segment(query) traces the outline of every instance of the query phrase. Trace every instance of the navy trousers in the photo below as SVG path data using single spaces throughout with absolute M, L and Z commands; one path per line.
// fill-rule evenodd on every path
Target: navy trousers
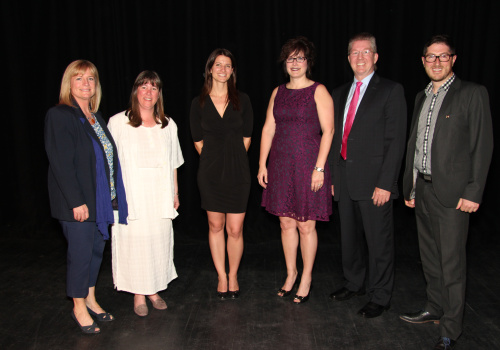
M 101 233 L 99 232 L 95 222 L 76 222 L 60 221 L 64 235 L 68 243 L 67 258 L 67 295 L 72 298 L 85 298 L 88 294 L 89 288 L 95 286 L 102 260 L 105 243 Z

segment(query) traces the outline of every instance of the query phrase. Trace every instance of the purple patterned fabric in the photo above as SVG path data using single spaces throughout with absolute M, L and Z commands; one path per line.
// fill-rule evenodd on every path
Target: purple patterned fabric
M 280 85 L 275 99 L 273 112 L 276 124 L 276 129 L 271 148 L 268 165 L 268 184 L 263 193 L 262 205 L 269 212 L 278 216 L 289 217 L 302 222 L 309 220 L 328 221 L 332 211 L 331 182 L 328 163 L 324 164 L 325 172 L 325 179 L 323 187 L 317 192 L 311 191 L 311 176 L 317 160 L 321 138 L 321 130 L 314 98 L 314 94 L 319 83 L 315 82 L 312 86 L 301 89 L 289 89 L 284 85 Z

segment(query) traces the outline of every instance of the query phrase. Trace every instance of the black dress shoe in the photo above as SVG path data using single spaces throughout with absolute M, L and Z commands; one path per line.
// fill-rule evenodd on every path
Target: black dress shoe
M 400 315 L 400 319 L 410 323 L 419 324 L 425 323 L 432 322 L 439 325 L 440 317 L 433 315 L 428 312 L 423 310 L 419 310 L 419 311 L 411 313 L 407 313 Z
M 360 296 L 365 294 L 365 290 L 361 290 L 356 292 L 348 290 L 346 287 L 344 287 L 332 293 L 329 297 L 331 300 L 338 301 L 342 301 L 347 300 L 355 296 Z
M 227 293 L 227 297 L 231 299 L 237 299 L 239 297 L 240 291 L 238 290 L 234 291 L 228 291 Z
M 451 338 L 442 337 L 436 344 L 434 348 L 432 349 L 437 350 L 450 350 L 454 349 L 456 342 L 456 341 L 449 339 Z
M 358 314 L 364 317 L 365 318 L 374 318 L 380 316 L 384 311 L 389 309 L 390 305 L 384 306 L 372 302 L 368 302 L 363 308 L 358 311 Z

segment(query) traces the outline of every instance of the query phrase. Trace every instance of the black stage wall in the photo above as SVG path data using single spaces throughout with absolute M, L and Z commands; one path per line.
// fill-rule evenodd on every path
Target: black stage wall
M 178 124 L 180 140 L 186 163 L 178 170 L 181 199 L 180 215 L 175 221 L 176 232 L 188 238 L 205 240 L 207 229 L 205 213 L 201 210 L 196 178 L 198 159 L 191 140 L 188 119 L 191 99 L 199 93 L 205 61 L 213 48 L 226 47 L 236 55 L 238 87 L 250 96 L 255 114 L 254 131 L 249 154 L 254 181 L 249 201 L 245 230 L 245 240 L 256 241 L 279 238 L 278 220 L 260 208 L 261 190 L 256 180 L 261 129 L 263 125 L 268 101 L 273 88 L 285 81 L 282 68 L 276 63 L 281 45 L 292 36 L 305 35 L 316 44 L 318 56 L 313 79 L 325 84 L 329 90 L 353 78 L 346 55 L 348 37 L 360 31 L 370 31 L 377 37 L 379 54 L 378 73 L 404 84 L 410 119 L 416 93 L 428 83 L 420 58 L 423 44 L 432 34 L 447 33 L 455 38 L 458 58 L 454 69 L 460 78 L 477 82 L 487 86 L 490 95 L 495 137 L 499 140 L 499 125 L 495 117 L 499 112 L 498 62 L 500 57 L 498 15 L 500 7 L 497 0 L 387 1 L 364 0 L 352 1 L 272 1 L 227 1 L 181 0 L 121 1 L 117 0 L 61 1 L 2 1 L 0 18 L 4 83 L 1 141 L 2 151 L 3 186 L 0 212 L 2 223 L 19 227 L 21 233 L 30 236 L 46 234 L 49 228 L 57 226 L 50 217 L 46 184 L 47 161 L 43 145 L 43 127 L 46 110 L 58 102 L 59 84 L 65 68 L 71 61 L 84 57 L 98 66 L 103 90 L 101 109 L 106 119 L 126 108 L 134 79 L 141 70 L 149 69 L 157 71 L 163 79 L 166 110 Z M 483 205 L 478 213 L 473 215 L 472 223 L 490 233 L 500 231 L 496 215 L 499 211 L 499 165 L 498 148 L 494 155 Z M 401 198 L 397 204 L 403 211 Z

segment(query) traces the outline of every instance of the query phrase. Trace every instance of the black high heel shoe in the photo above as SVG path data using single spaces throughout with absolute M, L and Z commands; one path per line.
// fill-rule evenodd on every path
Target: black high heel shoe
M 295 280 L 293 285 L 291 289 L 287 291 L 282 288 L 279 289 L 277 293 L 278 293 L 277 296 L 283 298 L 288 297 L 292 292 L 295 287 L 296 287 L 297 281 Z
M 226 300 L 224 299 L 228 298 L 228 296 L 229 292 L 225 291 L 227 292 L 223 292 L 217 291 L 217 297 L 222 300 Z
M 308 294 L 306 296 L 302 296 L 296 295 L 295 296 L 293 300 L 293 303 L 296 304 L 302 304 L 308 301 L 311 293 L 312 287 L 312 283 L 311 285 Z M 297 300 L 299 301 L 296 301 Z
M 277 296 L 283 298 L 287 297 L 292 293 L 293 287 L 292 288 L 292 289 L 288 291 L 287 291 L 282 288 L 279 289 L 278 292 Z M 280 294 L 281 292 L 281 296 Z
M 109 322 L 114 321 L 114 316 L 107 312 L 102 313 L 98 314 L 92 310 L 88 307 L 87 308 L 87 309 L 90 315 L 96 317 L 98 321 L 105 322 Z
M 98 334 L 100 333 L 100 329 L 98 330 L 99 327 L 98 326 L 94 320 L 92 324 L 88 326 L 82 326 L 77 319 L 74 313 L 74 311 L 72 311 L 71 316 L 80 328 L 83 333 L 88 334 Z
M 238 290 L 234 291 L 228 291 L 227 293 L 227 297 L 231 299 L 235 299 L 239 298 L 240 291 Z

